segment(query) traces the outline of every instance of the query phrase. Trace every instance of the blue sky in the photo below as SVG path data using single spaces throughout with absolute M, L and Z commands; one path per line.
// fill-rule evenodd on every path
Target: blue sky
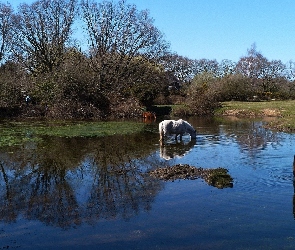
M 172 49 L 180 55 L 186 56 L 193 59 L 201 59 L 201 58 L 222 60 L 223 59 L 229 59 L 237 62 L 241 56 L 245 56 L 252 43 L 256 43 L 257 48 L 264 56 L 270 60 L 277 59 L 285 63 L 291 60 L 295 60 L 295 0 L 183 0 L 133 0 L 139 9 L 150 9 L 150 14 L 155 20 L 155 25 L 166 35 L 166 39 L 170 41 Z
M 127 3 L 132 3 L 136 5 L 139 10 L 148 9 L 150 12 L 150 16 L 154 18 L 156 27 L 160 29 L 165 35 L 166 40 L 170 42 L 172 51 L 180 55 L 188 57 L 192 59 L 201 59 L 201 58 L 221 60 L 228 59 L 237 62 L 239 58 L 246 55 L 248 49 L 255 42 L 258 49 L 264 56 L 270 60 L 281 60 L 284 64 L 291 60 L 295 60 L 295 0 L 127 0 Z M 30 3 L 35 2 L 31 0 L 14 0 L 10 1 L 14 7 L 23 2 Z

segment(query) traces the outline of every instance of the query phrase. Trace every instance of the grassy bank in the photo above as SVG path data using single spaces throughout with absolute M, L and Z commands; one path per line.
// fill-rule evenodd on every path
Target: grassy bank
M 241 117 L 278 117 L 273 121 L 269 122 L 268 127 L 272 129 L 283 131 L 295 131 L 295 100 L 289 101 L 276 101 L 254 102 L 222 102 L 222 108 L 216 111 L 216 115 L 232 116 Z
M 47 122 L 5 122 L 0 124 L 0 147 L 5 146 L 10 146 L 21 145 L 26 142 L 36 142 L 42 140 L 42 136 L 48 136 L 65 137 L 69 138 L 74 137 L 91 137 L 93 136 L 98 137 L 118 135 L 123 135 L 135 133 L 142 131 L 144 128 L 144 123 L 121 121 L 123 122 Z

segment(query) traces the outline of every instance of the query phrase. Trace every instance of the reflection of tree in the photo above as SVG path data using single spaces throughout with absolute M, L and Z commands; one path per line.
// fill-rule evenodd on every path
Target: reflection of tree
M 196 140 L 192 140 L 187 143 L 182 142 L 184 141 L 179 142 L 175 141 L 174 143 L 164 144 L 160 144 L 160 157 L 166 160 L 172 159 L 176 157 L 182 157 L 188 153 L 194 146 L 196 142 Z
M 41 143 L 13 149 L 14 154 L 8 153 L 13 150 L 10 147 L 7 152 L 2 147 L 0 154 L 2 161 L 0 165 L 0 221 L 12 222 L 20 215 L 28 219 L 41 221 L 45 224 L 65 228 L 78 225 L 84 222 L 92 223 L 101 218 L 108 219 L 118 217 L 129 218 L 141 210 L 151 210 L 151 204 L 156 194 L 162 187 L 160 182 L 150 178 L 146 173 L 156 159 L 148 155 L 155 150 L 157 138 L 152 134 L 146 134 L 100 138 L 77 138 L 73 139 L 57 138 L 45 138 Z M 79 195 L 79 190 L 84 190 L 86 197 L 81 201 Z M 92 183 L 84 186 L 83 182 Z
M 219 119 L 219 123 L 214 125 L 220 128 L 217 134 L 217 140 L 220 141 L 220 136 L 235 141 L 239 144 L 242 151 L 246 151 L 252 157 L 263 150 L 270 145 L 274 147 L 279 144 L 281 139 L 279 134 L 270 130 L 264 128 L 265 121 L 259 120 L 249 119 L 243 118 L 234 118 L 234 121 L 231 116 L 231 118 L 227 118 Z M 220 126 L 221 123 L 224 126 Z
M 75 196 L 74 191 L 65 178 L 66 172 L 64 167 L 59 165 L 52 159 L 47 159 L 40 167 L 31 173 L 27 179 L 28 192 L 25 196 L 27 209 L 26 216 L 29 219 L 38 219 L 46 224 L 53 225 L 65 228 L 73 224 L 80 224 L 79 211 L 78 205 Z
M 207 142 L 219 143 L 222 137 L 224 137 L 231 140 L 235 140 L 240 146 L 242 150 L 248 151 L 252 156 L 264 149 L 269 145 L 273 145 L 279 144 L 280 139 L 279 134 L 272 131 L 264 128 L 264 123 L 261 118 L 261 120 L 257 120 L 247 118 L 227 117 L 211 119 L 209 118 L 202 119 L 199 117 L 193 117 L 188 120 L 197 130 L 197 134 L 203 134 L 206 139 L 205 141 L 199 140 L 197 144 L 209 143 Z
M 243 150 L 245 150 L 249 151 L 249 153 L 254 155 L 261 150 L 265 149 L 269 143 L 278 143 L 279 138 L 278 137 L 277 133 L 275 133 L 271 131 L 264 128 L 262 122 L 252 121 L 253 122 L 246 121 L 248 122 L 236 122 L 237 126 L 240 126 L 240 131 L 244 131 L 242 133 L 238 133 L 236 137 L 237 142 L 238 142 Z
M 63 168 L 59 166 L 53 160 L 49 160 L 39 167 L 34 166 L 30 169 L 17 173 L 14 168 L 7 171 L 11 173 L 15 171 L 8 179 L 3 163 L 1 169 L 6 185 L 6 197 L 3 197 L 5 192 L 1 190 L 1 211 L 1 219 L 5 221 L 14 221 L 19 212 L 28 219 L 37 219 L 49 225 L 53 225 L 65 228 L 75 223 L 75 224 L 79 223 L 77 204 L 73 191 L 69 184 L 64 177 L 65 177 L 65 172 Z M 2 208 L 6 208 L 6 212 Z
M 136 138 L 127 137 L 127 141 L 117 138 L 109 138 L 106 140 L 101 140 L 99 149 L 94 151 L 92 157 L 92 167 L 95 171 L 93 175 L 94 177 L 90 196 L 87 202 L 87 213 L 91 218 L 99 216 L 102 218 L 108 218 L 117 217 L 119 213 L 123 218 L 128 218 L 137 213 L 140 209 L 149 210 L 154 197 L 161 188 L 160 183 L 153 180 L 146 174 L 149 164 L 146 159 L 141 156 L 146 154 L 140 151 L 145 151 L 152 146 L 152 150 L 155 149 L 148 136 L 139 136 Z M 145 169 L 141 166 L 147 166 Z M 125 142 L 123 147 L 123 141 Z
M 135 160 L 134 160 L 119 166 L 100 167 L 96 166 L 95 178 L 94 178 L 90 196 L 87 202 L 87 213 L 91 220 L 98 217 L 107 219 L 116 217 L 120 214 L 125 219 L 129 218 L 140 211 L 140 209 L 149 210 L 151 209 L 151 204 L 156 194 L 161 188 L 161 184 L 158 182 L 153 180 L 146 173 L 142 173 L 139 162 Z
M 0 203 L 1 208 L 0 211 L 0 219 L 2 219 L 5 221 L 10 222 L 8 221 L 13 221 L 16 219 L 17 215 L 16 211 L 17 209 L 16 207 L 18 203 L 13 202 L 14 195 L 12 195 L 16 192 L 13 190 L 13 186 L 9 183 L 9 179 L 5 170 L 2 162 L 0 162 L 1 173 L 4 181 L 4 186 L 1 186 L 1 190 L 0 192 L 1 196 Z

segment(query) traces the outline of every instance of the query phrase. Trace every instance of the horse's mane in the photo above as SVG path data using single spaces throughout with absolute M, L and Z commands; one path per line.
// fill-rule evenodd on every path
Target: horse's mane
M 181 119 L 179 121 L 181 120 L 182 123 L 185 124 L 186 129 L 191 132 L 195 131 L 195 130 L 191 124 L 186 121 L 185 121 Z

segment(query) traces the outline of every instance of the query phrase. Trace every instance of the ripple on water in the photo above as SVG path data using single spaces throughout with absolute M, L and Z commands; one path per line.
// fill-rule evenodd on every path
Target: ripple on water
M 255 156 L 255 158 L 243 157 L 241 160 L 241 165 L 236 169 L 232 170 L 234 177 L 236 180 L 237 187 L 253 193 L 258 192 L 262 193 L 275 191 L 279 193 L 284 193 L 286 189 L 292 188 L 293 184 L 293 171 L 292 164 L 289 163 L 290 159 L 289 155 L 284 156 L 276 155 L 267 155 L 263 154 L 259 156 Z

